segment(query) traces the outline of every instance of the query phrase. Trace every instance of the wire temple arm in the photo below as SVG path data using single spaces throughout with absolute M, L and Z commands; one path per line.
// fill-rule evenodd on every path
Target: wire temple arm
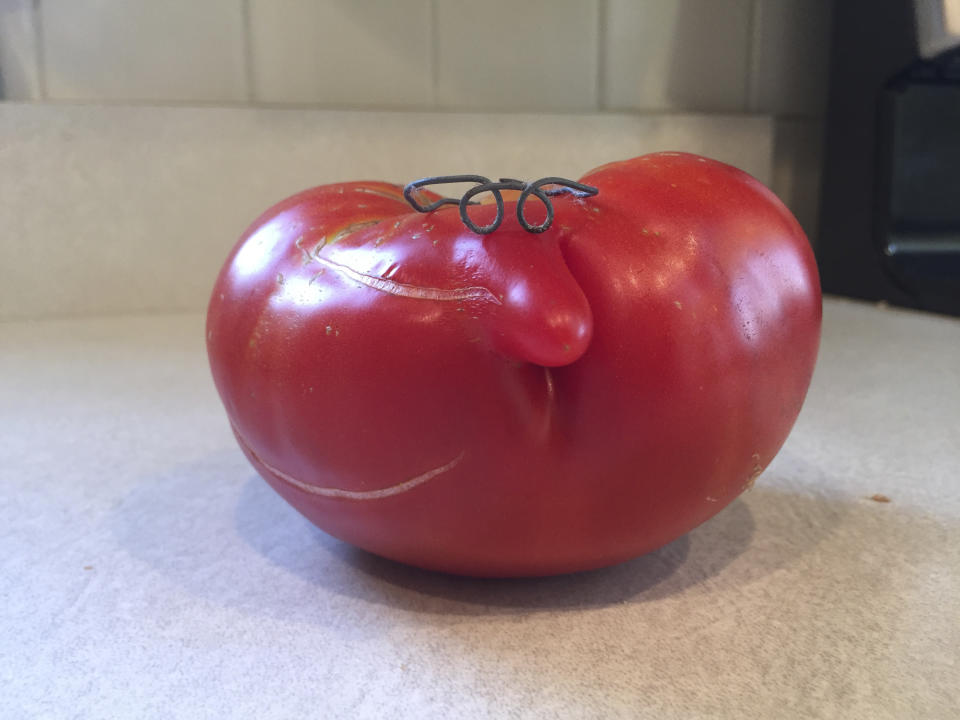
M 547 177 L 531 182 L 502 177 L 496 182 L 480 175 L 451 175 L 423 178 L 405 185 L 403 195 L 414 210 L 423 213 L 431 212 L 444 205 L 458 205 L 462 222 L 472 231 L 479 234 L 489 234 L 496 230 L 503 221 L 505 209 L 501 190 L 515 190 L 521 192 L 517 204 L 518 223 L 530 233 L 542 233 L 550 227 L 554 218 L 554 210 L 550 198 L 563 194 L 571 194 L 577 197 L 596 196 L 599 192 L 598 188 L 559 177 Z M 424 206 L 415 195 L 420 188 L 430 185 L 473 182 L 477 184 L 458 199 L 445 197 Z M 467 210 L 468 206 L 479 204 L 471 198 L 488 191 L 493 195 L 497 208 L 497 216 L 491 224 L 480 227 L 470 219 Z M 527 201 L 532 194 L 545 206 L 547 216 L 543 223 L 533 225 L 527 221 L 524 210 Z

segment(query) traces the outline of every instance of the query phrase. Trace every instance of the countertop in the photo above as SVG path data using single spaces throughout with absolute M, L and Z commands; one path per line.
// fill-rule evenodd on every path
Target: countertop
M 751 490 L 709 522 L 659 551 L 610 569 L 542 580 L 478 581 L 418 571 L 357 551 L 314 528 L 260 481 L 236 447 L 208 375 L 201 315 L 164 315 L 0 323 L 0 542 L 2 635 L 0 639 L 0 715 L 6 718 L 220 718 L 230 717 L 469 718 L 957 718 L 960 705 L 960 321 L 839 300 L 827 300 L 821 357 L 806 405 L 782 452 Z

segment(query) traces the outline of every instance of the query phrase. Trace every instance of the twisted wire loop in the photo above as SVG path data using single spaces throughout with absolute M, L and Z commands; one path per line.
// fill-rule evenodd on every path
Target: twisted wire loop
M 515 190 L 521 192 L 517 204 L 517 217 L 520 224 L 527 232 L 542 233 L 550 227 L 554 218 L 554 209 L 550 198 L 563 194 L 571 194 L 577 197 L 596 196 L 599 192 L 598 188 L 560 177 L 546 177 L 530 182 L 507 178 L 501 178 L 495 182 L 483 176 L 475 175 L 451 175 L 422 178 L 404 186 L 403 195 L 414 210 L 423 213 L 431 212 L 444 205 L 458 205 L 460 217 L 465 226 L 477 234 L 488 234 L 494 232 L 503 222 L 505 211 L 501 190 Z M 466 182 L 476 183 L 475 187 L 471 188 L 459 199 L 444 197 L 425 206 L 416 197 L 417 190 L 428 185 Z M 497 207 L 497 213 L 493 223 L 479 227 L 469 216 L 467 210 L 470 205 L 479 205 L 473 197 L 486 192 L 492 193 Z M 547 217 L 541 224 L 528 223 L 525 213 L 526 202 L 532 196 L 536 197 L 546 209 Z

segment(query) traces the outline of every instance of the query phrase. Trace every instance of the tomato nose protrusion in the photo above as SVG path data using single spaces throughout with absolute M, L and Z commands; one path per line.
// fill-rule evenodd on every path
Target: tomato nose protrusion
M 532 238 L 527 232 L 515 237 L 500 233 L 487 239 L 487 252 L 495 258 L 496 266 L 490 271 L 496 276 L 500 304 L 489 309 L 485 319 L 492 345 L 501 353 L 510 358 L 547 367 L 557 367 L 573 363 L 584 354 L 592 338 L 593 320 L 591 308 L 581 288 L 567 267 L 556 241 L 550 237 Z

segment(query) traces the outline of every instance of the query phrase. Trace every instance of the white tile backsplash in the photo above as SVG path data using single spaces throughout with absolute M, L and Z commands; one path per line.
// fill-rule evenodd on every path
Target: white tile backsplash
M 441 107 L 454 108 L 569 110 L 589 110 L 597 107 L 597 81 L 599 0 L 482 0 L 436 0 L 437 101 Z
M 328 106 L 424 107 L 433 103 L 431 0 L 329 0 L 323 3 L 312 0 L 250 0 L 251 43 L 254 95 L 257 100 L 274 103 L 318 104 Z
M 247 100 L 243 0 L 163 0 L 42 0 L 39 6 L 43 38 L 43 64 L 45 68 L 47 93 L 50 98 L 76 100 L 129 100 L 219 102 L 241 102 Z
M 0 73 L 9 99 L 133 100 L 215 103 L 255 102 L 340 107 L 430 109 L 760 112 L 818 118 L 825 106 L 832 0 L 384 0 L 67 0 L 0 0 Z
M 751 0 L 607 0 L 606 5 L 602 104 L 607 109 L 686 110 L 741 112 L 746 109 L 746 98 Z
M 6 99 L 209 104 L 283 104 L 337 108 L 565 112 L 628 111 L 644 118 L 661 113 L 758 113 L 787 121 L 777 124 L 774 186 L 810 229 L 815 226 L 820 152 L 817 138 L 825 107 L 832 8 L 833 0 L 254 0 L 0 0 L 0 75 Z M 543 115 L 490 115 L 491 122 L 512 124 L 522 117 L 539 124 Z M 441 157 L 435 154 L 423 173 L 435 172 Z M 563 135 L 581 145 L 589 135 Z M 421 147 L 436 142 L 420 133 Z M 713 155 L 723 148 L 704 146 L 703 151 Z M 276 142 L 272 134 L 258 139 Z M 492 147 L 497 138 L 484 136 Z
M 0 0 L 0 99 L 25 100 L 36 100 L 42 97 L 39 66 L 39 52 L 37 44 L 37 34 L 32 0 Z
M 752 64 L 750 90 L 750 107 L 752 111 L 792 115 L 821 116 L 826 104 L 830 48 L 831 0 L 756 0 L 753 28 Z

